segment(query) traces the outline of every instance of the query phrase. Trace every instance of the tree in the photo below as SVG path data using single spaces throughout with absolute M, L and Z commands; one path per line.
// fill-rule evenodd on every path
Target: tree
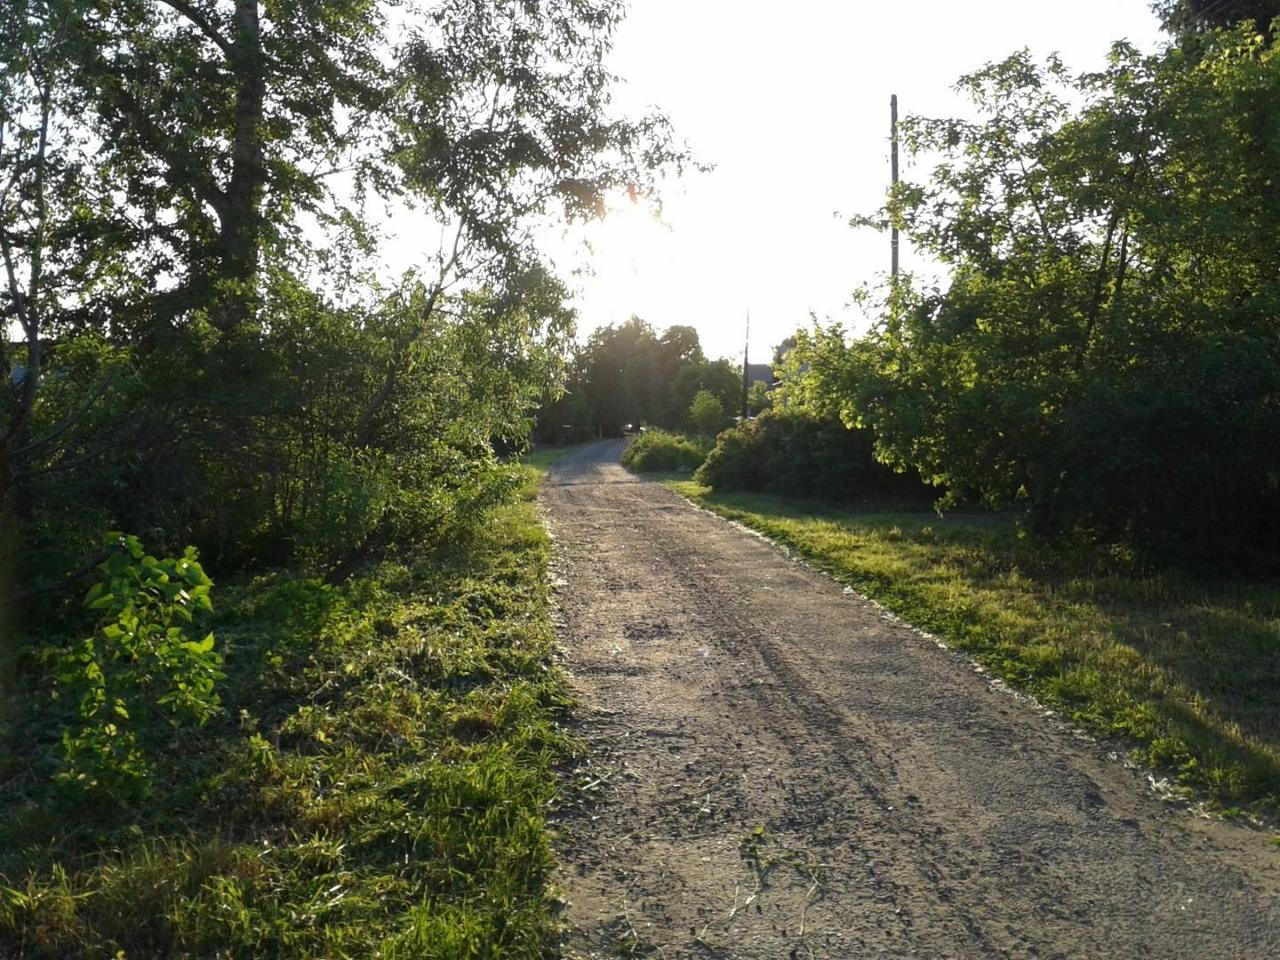
M 0 365 L 22 391 L 0 395 L 0 484 L 6 534 L 16 535 L 14 490 L 25 477 L 24 519 L 49 529 L 28 542 L 62 546 L 61 569 L 108 526 L 151 530 L 160 549 L 197 542 L 211 565 L 281 560 L 303 549 L 327 570 L 341 570 L 408 530 L 408 504 L 447 515 L 452 494 L 485 489 L 495 441 L 520 435 L 538 395 L 551 388 L 572 323 L 561 286 L 542 262 L 533 231 L 544 218 L 597 216 L 608 191 L 629 184 L 651 187 L 660 167 L 683 162 L 662 117 L 613 117 L 605 58 L 623 7 L 613 0 L 558 0 L 532 5 L 514 0 L 303 0 L 287 9 L 254 0 L 113 0 L 109 3 L 20 0 L 0 12 L 4 97 L 0 151 L 0 232 L 8 265 L 0 304 L 24 341 L 0 346 Z M 361 212 L 368 201 L 404 204 L 443 238 L 408 279 L 387 285 L 376 274 L 377 231 Z M 334 557 L 331 546 L 346 540 L 354 557 Z
M 797 345 L 797 337 L 793 334 L 785 338 L 774 348 L 772 356 L 772 361 L 775 367 L 782 365 L 787 355 Z
M 773 408 L 773 388 L 763 381 L 753 381 L 748 390 L 748 409 L 754 414 L 758 414 Z
M 626 423 L 659 425 L 674 429 L 685 422 L 693 395 L 700 389 L 724 390 L 726 377 L 731 382 L 728 395 L 732 397 L 736 376 L 724 362 L 706 362 L 694 327 L 675 325 L 658 335 L 649 324 L 635 316 L 624 324 L 596 329 L 580 352 L 577 361 L 579 384 L 596 416 L 601 435 L 618 435 Z
M 1169 32 L 1186 40 L 1216 29 L 1231 28 L 1247 22 L 1252 23 L 1257 30 L 1265 34 L 1269 33 L 1273 22 L 1280 14 L 1280 0 L 1158 0 L 1151 5 Z
M 719 399 L 708 390 L 700 390 L 695 396 L 689 407 L 688 416 L 690 424 L 697 433 L 706 436 L 711 436 L 717 433 L 724 425 L 726 418 L 724 408 Z
M 582 387 L 594 413 L 598 433 L 602 436 L 620 436 L 626 424 L 640 424 L 648 411 L 649 375 L 657 340 L 652 328 L 638 317 L 634 317 L 617 327 L 611 325 L 595 330 L 582 350 L 579 361 L 582 378 Z
M 103 320 L 125 296 L 136 290 L 126 252 L 140 232 L 103 214 L 110 204 L 111 186 L 93 174 L 85 155 L 91 141 L 75 119 L 85 105 L 67 65 L 71 49 L 67 11 L 60 5 L 32 2 L 6 5 L 0 13 L 0 180 L 0 327 L 0 382 L 14 389 L 0 391 L 0 522 L 30 509 L 29 475 L 34 463 L 82 417 L 85 406 L 106 388 L 106 381 L 89 384 L 77 403 L 47 418 L 38 403 L 57 339 L 71 330 Z M 20 332 L 20 340 L 10 344 L 11 328 Z
M 884 301 L 884 321 L 869 339 L 848 343 L 838 336 L 800 338 L 808 383 L 787 390 L 875 431 L 878 456 L 901 469 L 918 467 L 929 482 L 946 484 L 951 498 L 978 496 L 994 504 L 1025 503 L 1037 529 L 1225 551 L 1249 542 L 1260 548 L 1275 531 L 1255 518 L 1276 515 L 1275 475 L 1280 464 L 1280 346 L 1274 328 L 1280 309 L 1280 194 L 1273 175 L 1279 156 L 1280 59 L 1247 29 L 1210 37 L 1194 59 L 1178 49 L 1147 57 L 1120 43 L 1105 71 L 1073 77 L 1054 59 L 1042 67 L 1020 53 L 961 82 L 982 113 L 980 121 L 910 119 L 904 126 L 905 143 L 940 159 L 929 181 L 899 185 L 886 212 L 914 241 L 952 268 L 949 286 L 937 290 L 905 277 Z
M 724 410 L 736 410 L 740 402 L 741 390 L 741 370 L 727 359 L 689 363 L 678 371 L 670 386 L 671 404 L 683 414 L 687 411 L 698 391 L 707 390 L 719 400 Z

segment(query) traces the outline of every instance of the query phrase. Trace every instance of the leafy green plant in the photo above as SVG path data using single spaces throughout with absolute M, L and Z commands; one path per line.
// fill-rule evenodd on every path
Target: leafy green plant
M 221 708 L 215 684 L 224 677 L 212 632 L 197 640 L 189 634 L 199 613 L 211 611 L 210 581 L 191 546 L 178 558 L 157 558 L 146 553 L 138 537 L 114 532 L 105 537 L 110 556 L 98 566 L 100 577 L 85 597 L 85 606 L 101 617 L 93 635 L 58 656 L 55 672 L 57 695 L 74 701 L 75 720 L 62 731 L 63 768 L 56 777 L 60 785 L 76 790 L 102 791 L 121 800 L 145 795 L 152 772 L 149 749 L 162 730 L 188 724 L 202 725 Z
M 562 723 L 570 691 L 555 659 L 548 568 L 551 546 L 532 498 L 491 509 L 473 537 L 434 551 L 402 551 L 403 563 L 381 563 L 374 577 L 354 576 L 338 586 L 280 571 L 249 578 L 217 578 L 217 646 L 227 652 L 226 677 L 216 687 L 226 713 L 199 730 L 178 730 L 179 747 L 150 755 L 166 775 L 153 777 L 147 801 L 64 814 L 27 764 L 0 767 L 0 956 L 45 959 L 128 957 L 485 957 L 491 960 L 552 956 L 559 937 L 547 819 L 571 744 Z M 34 704 L 14 741 L 27 742 L 48 726 L 50 710 Z
M 621 457 L 623 465 L 638 472 L 692 472 L 701 464 L 705 456 L 706 446 L 701 447 L 684 436 L 661 430 L 651 429 L 631 439 Z
M 904 501 L 925 502 L 938 495 L 938 491 L 923 484 L 915 471 L 897 473 L 875 460 L 870 430 L 849 429 L 834 416 L 819 416 L 801 411 L 774 410 L 722 432 L 696 475 L 697 481 L 720 491 L 757 491 L 804 497 L 820 497 L 840 501 L 872 496 Z
M 710 390 L 702 389 L 694 397 L 689 407 L 689 421 L 696 432 L 705 436 L 713 436 L 725 425 L 726 417 L 723 404 Z

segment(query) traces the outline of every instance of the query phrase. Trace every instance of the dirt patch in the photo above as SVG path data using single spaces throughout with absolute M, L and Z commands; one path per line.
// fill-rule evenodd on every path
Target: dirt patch
M 949 653 L 769 544 L 690 505 L 656 484 L 638 482 L 618 466 L 619 443 L 588 446 L 555 467 L 541 499 L 559 550 L 563 646 L 583 705 L 580 732 L 591 748 L 559 823 L 568 957 L 782 957 L 1251 958 L 1280 955 L 1280 859 L 1257 831 L 1193 817 L 1150 796 L 1138 774 L 1106 759 L 1101 747 L 1065 733 L 1029 705 L 1003 694 Z

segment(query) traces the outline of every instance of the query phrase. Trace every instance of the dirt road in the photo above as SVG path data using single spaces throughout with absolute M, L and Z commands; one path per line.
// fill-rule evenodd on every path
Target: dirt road
M 583 704 L 582 732 L 593 754 L 580 774 L 584 788 L 559 823 L 570 957 L 1095 958 L 1268 958 L 1280 956 L 1280 854 L 1255 830 L 1195 817 L 1155 799 L 1138 774 L 1106 759 L 1101 748 L 1062 729 L 1033 706 L 993 687 L 962 660 L 749 533 L 701 511 L 658 485 L 637 481 L 616 464 L 619 443 L 587 446 L 556 466 L 543 492 L 542 503 L 560 552 L 562 640 Z

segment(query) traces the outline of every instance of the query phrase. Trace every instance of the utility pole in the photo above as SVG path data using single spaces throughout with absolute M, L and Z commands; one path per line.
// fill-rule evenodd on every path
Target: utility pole
M 899 179 L 898 132 L 898 102 L 896 94 L 892 94 L 890 103 L 891 109 L 891 187 L 896 189 Z M 896 224 L 891 227 L 891 277 L 895 288 L 899 273 L 899 232 Z
M 749 342 L 750 314 L 749 309 L 746 314 L 746 329 L 744 345 L 744 352 L 742 382 L 742 418 L 744 422 L 749 418 Z

